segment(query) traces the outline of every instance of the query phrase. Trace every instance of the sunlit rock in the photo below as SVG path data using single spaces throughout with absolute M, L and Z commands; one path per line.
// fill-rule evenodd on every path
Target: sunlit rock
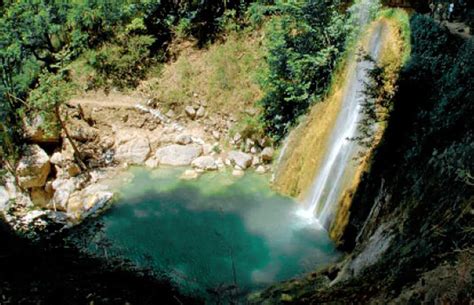
M 20 160 L 17 167 L 16 172 L 18 176 L 18 180 L 21 187 L 26 188 L 41 187 L 45 185 L 48 176 L 50 171 L 50 165 L 49 158 L 45 151 L 37 145 L 30 145 L 25 151 L 23 156 Z
M 193 144 L 187 145 L 178 145 L 175 144 L 160 148 L 156 152 L 155 157 L 161 165 L 179 166 L 183 166 L 190 165 L 192 161 L 198 157 L 202 154 L 202 149 L 200 145 Z
M 232 151 L 228 153 L 228 158 L 232 163 L 233 164 L 238 166 L 242 169 L 247 169 L 252 163 L 252 156 L 249 154 L 238 151 Z

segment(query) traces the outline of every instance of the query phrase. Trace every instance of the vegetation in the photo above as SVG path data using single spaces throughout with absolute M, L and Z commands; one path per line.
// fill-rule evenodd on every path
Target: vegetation
M 34 113 L 40 113 L 44 116 L 55 117 L 52 111 L 60 107 L 59 100 L 64 101 L 73 90 L 59 91 L 69 86 L 60 86 L 54 90 L 51 85 L 60 83 L 56 76 L 69 83 L 69 76 L 82 71 L 67 71 L 73 61 L 78 58 L 88 67 L 82 69 L 92 73 L 86 76 L 88 88 L 103 87 L 107 89 L 133 87 L 145 76 L 147 68 L 153 63 L 162 61 L 166 59 L 168 45 L 175 33 L 196 38 L 199 46 L 203 46 L 209 41 L 214 39 L 219 32 L 228 28 L 230 19 L 239 19 L 245 11 L 247 1 L 234 0 L 220 1 L 158 1 L 143 1 L 139 3 L 124 1 L 113 3 L 99 0 L 95 1 L 60 3 L 44 1 L 22 2 L 1 2 L 0 7 L 0 73 L 1 77 L 0 90 L 0 130 L 1 160 L 14 162 L 23 141 L 23 121 Z M 53 91 L 57 94 L 54 101 L 49 99 L 48 94 Z
M 282 138 L 299 116 L 305 112 L 311 103 L 319 98 L 326 92 L 331 79 L 331 75 L 339 57 L 343 52 L 348 31 L 347 19 L 340 11 L 341 1 L 336 0 L 332 1 L 313 1 L 298 3 L 279 4 L 279 16 L 269 23 L 267 31 L 268 39 L 268 70 L 262 78 L 262 84 L 265 94 L 261 102 L 264 111 L 263 120 L 266 130 L 278 140 Z

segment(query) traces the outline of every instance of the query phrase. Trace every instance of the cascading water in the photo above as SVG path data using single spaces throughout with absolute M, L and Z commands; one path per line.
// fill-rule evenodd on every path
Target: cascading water
M 342 101 L 342 105 L 329 141 L 323 163 L 312 185 L 310 193 L 306 200 L 306 208 L 298 214 L 308 217 L 315 217 L 323 228 L 328 228 L 330 224 L 334 211 L 334 207 L 340 200 L 348 184 L 353 178 L 358 164 L 354 160 L 360 150 L 359 146 L 355 141 L 349 140 L 357 135 L 357 128 L 361 115 L 361 102 L 365 97 L 363 91 L 367 78 L 367 71 L 371 68 L 372 63 L 368 61 L 361 61 L 356 63 L 355 68 L 349 76 L 347 86 Z M 379 56 L 384 28 L 384 24 L 378 24 L 372 35 L 368 48 L 368 53 L 376 60 Z M 370 1 L 364 1 L 359 8 L 359 22 L 366 23 L 368 19 L 370 5 Z

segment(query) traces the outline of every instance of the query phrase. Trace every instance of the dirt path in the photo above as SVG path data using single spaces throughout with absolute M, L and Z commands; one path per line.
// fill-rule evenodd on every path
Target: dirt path
M 89 105 L 95 107 L 118 108 L 134 108 L 138 103 L 143 105 L 146 101 L 146 99 L 140 96 L 126 95 L 118 93 L 111 93 L 107 95 L 103 93 L 95 93 L 93 94 L 79 97 L 71 99 L 68 104 L 75 106 L 79 104 L 84 105 Z

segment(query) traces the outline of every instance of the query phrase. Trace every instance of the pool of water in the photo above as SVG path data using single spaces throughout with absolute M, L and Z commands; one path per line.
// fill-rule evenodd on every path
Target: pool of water
M 240 178 L 233 177 L 230 173 L 209 173 L 194 181 L 184 181 L 179 179 L 183 169 L 162 169 L 155 171 L 132 169 L 130 179 L 119 189 L 120 199 L 100 220 L 103 225 L 101 237 L 96 236 L 88 246 L 89 251 L 99 251 L 106 240 L 108 252 L 130 260 L 138 266 L 149 266 L 169 278 L 185 293 L 200 296 L 208 299 L 227 291 L 240 295 L 262 288 L 272 283 L 294 277 L 335 260 L 339 257 L 326 232 L 310 220 L 296 216 L 297 203 L 272 191 L 266 177 L 250 173 Z

